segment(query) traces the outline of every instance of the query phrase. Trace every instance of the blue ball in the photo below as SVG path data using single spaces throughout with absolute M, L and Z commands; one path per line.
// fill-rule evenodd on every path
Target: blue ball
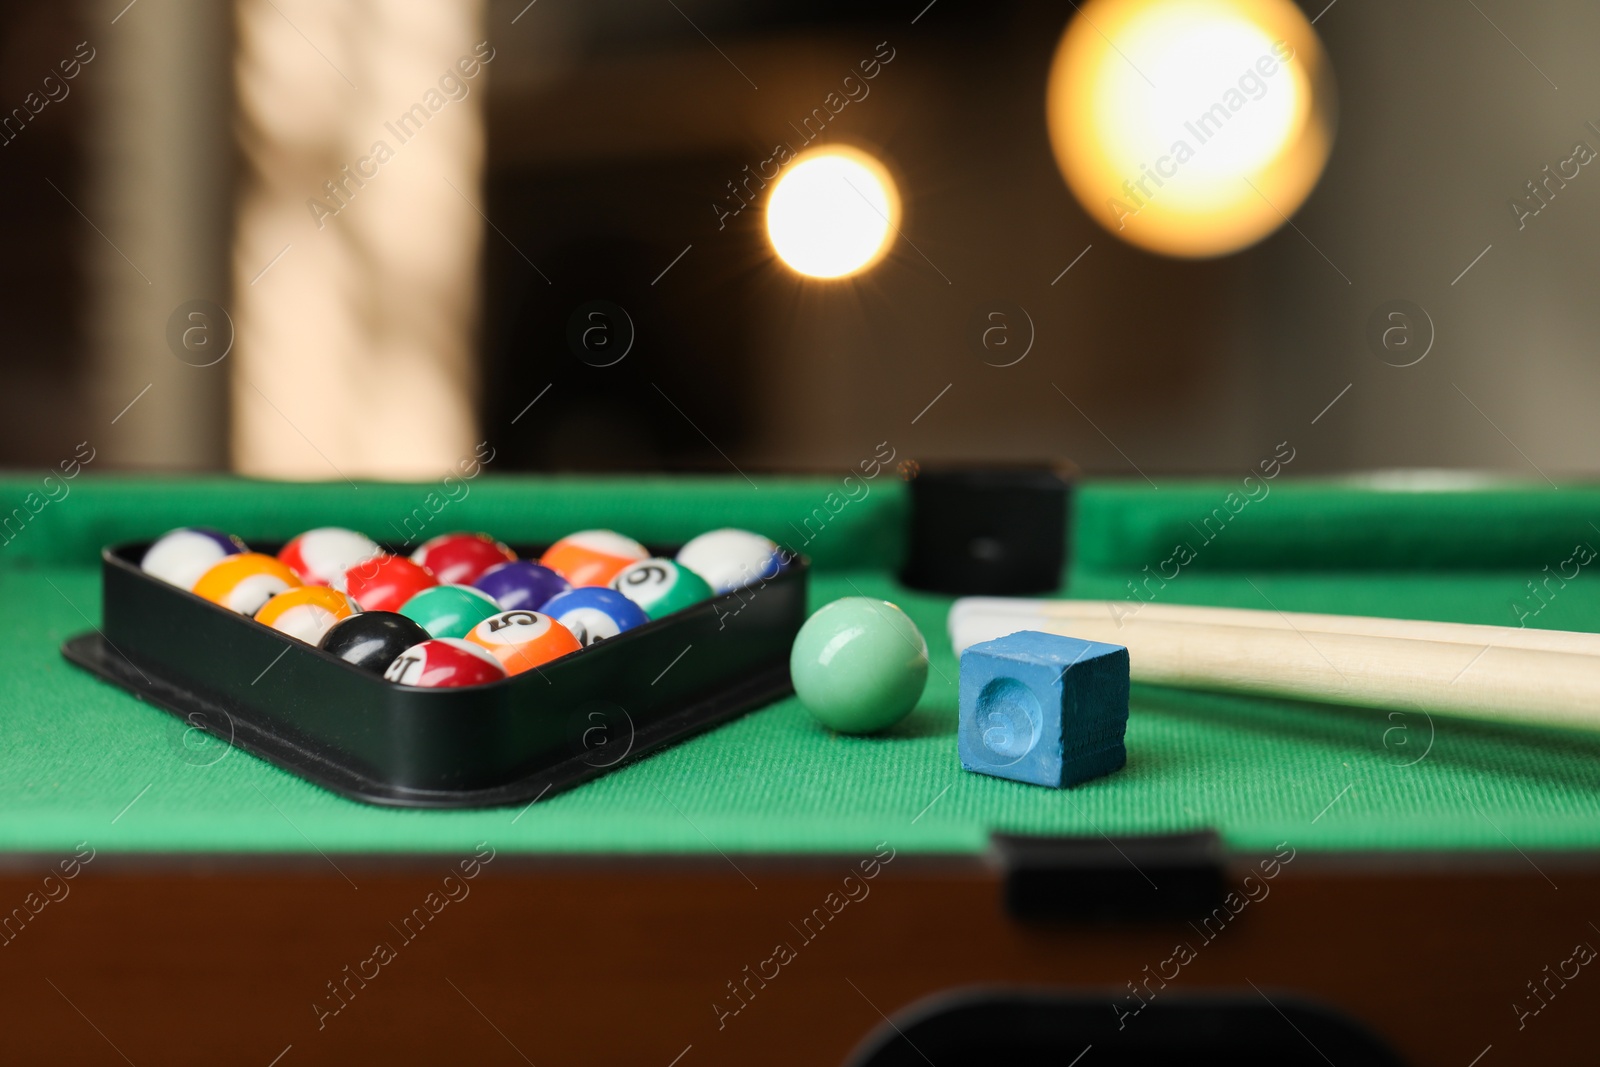
M 473 582 L 474 587 L 492 597 L 503 611 L 525 610 L 540 611 L 549 600 L 574 588 L 567 580 L 551 569 L 526 559 L 495 565 Z
M 639 606 L 620 593 L 605 587 L 581 587 L 554 597 L 539 610 L 567 628 L 582 645 L 587 646 L 648 622 L 649 618 Z

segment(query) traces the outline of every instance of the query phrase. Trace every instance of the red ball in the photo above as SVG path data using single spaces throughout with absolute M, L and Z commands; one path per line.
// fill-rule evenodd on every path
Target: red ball
M 431 539 L 415 550 L 411 556 L 413 562 L 430 570 L 442 584 L 471 584 L 490 568 L 517 559 L 515 553 L 505 545 L 483 534 L 465 533 L 443 534 Z
M 397 612 L 404 603 L 419 591 L 439 584 L 438 580 L 426 569 L 403 557 L 381 554 L 352 567 L 333 583 L 333 587 L 350 595 L 364 611 L 380 611 Z
M 410 647 L 391 663 L 384 674 L 386 680 L 409 686 L 432 688 L 457 687 L 484 684 L 506 678 L 508 673 L 488 650 L 462 640 L 445 638 L 428 640 Z

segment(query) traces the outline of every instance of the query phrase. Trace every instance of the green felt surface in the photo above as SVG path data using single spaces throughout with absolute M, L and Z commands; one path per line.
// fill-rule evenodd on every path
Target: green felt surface
M 524 811 L 420 812 L 377 809 L 345 800 L 187 730 L 183 723 L 77 671 L 58 656 L 59 642 L 99 619 L 97 551 L 101 543 L 152 535 L 177 524 L 205 522 L 266 540 L 335 521 L 383 536 L 383 523 L 419 504 L 428 486 L 284 486 L 231 481 L 84 478 L 0 545 L 0 665 L 9 686 L 0 708 L 0 849 L 58 851 L 87 838 L 99 849 L 264 852 L 453 850 L 487 838 L 499 849 L 566 852 L 861 851 L 886 838 L 911 851 L 978 851 L 992 830 L 1095 834 L 1215 827 L 1237 848 L 1268 847 L 1286 839 L 1310 849 L 1585 848 L 1600 846 L 1600 738 L 1359 710 L 1135 687 L 1125 770 L 1073 791 L 1047 790 L 961 772 L 955 755 L 955 663 L 943 625 L 950 599 L 904 591 L 891 578 L 905 516 L 905 486 L 879 478 L 870 495 L 831 515 L 823 503 L 837 479 L 686 479 L 478 481 L 423 532 L 481 527 L 509 540 L 550 538 L 580 526 L 610 525 L 644 539 L 680 540 L 710 525 L 749 525 L 801 547 L 816 560 L 813 605 L 846 595 L 884 596 L 904 606 L 928 637 L 932 663 L 928 689 L 914 714 L 887 736 L 854 739 L 824 732 L 792 698 Z M 1374 493 L 1332 485 L 1282 486 L 1242 511 L 1160 593 L 1161 601 L 1511 623 L 1511 603 L 1581 540 L 1600 541 L 1587 516 L 1600 516 L 1600 494 L 1583 490 L 1429 494 Z M 1120 596 L 1129 580 L 1170 553 L 1170 538 L 1227 494 L 1226 483 L 1154 489 L 1089 485 L 1080 496 L 1074 596 Z M 1600 580 L 1586 571 L 1554 592 L 1530 625 L 1600 631 Z M 21 504 L 37 478 L 0 480 L 0 500 Z

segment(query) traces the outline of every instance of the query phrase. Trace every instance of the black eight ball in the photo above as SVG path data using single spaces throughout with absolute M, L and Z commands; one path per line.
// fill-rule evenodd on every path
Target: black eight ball
M 396 658 L 413 645 L 427 640 L 431 637 L 424 628 L 406 616 L 391 612 L 372 611 L 359 613 L 338 622 L 324 635 L 318 647 L 361 669 L 381 675 Z

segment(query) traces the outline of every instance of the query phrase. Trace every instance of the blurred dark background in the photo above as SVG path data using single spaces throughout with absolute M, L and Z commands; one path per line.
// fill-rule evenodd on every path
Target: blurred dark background
M 0 203 L 7 205 L 4 250 L 0 255 L 0 321 L 6 322 L 7 383 L 4 418 L 0 418 L 0 456 L 11 465 L 54 463 L 59 456 L 71 455 L 74 439 L 68 422 L 75 411 L 82 416 L 84 381 L 90 372 L 86 262 L 78 229 L 85 225 L 64 196 L 81 198 L 86 168 L 84 114 L 69 91 L 76 85 L 68 82 L 69 96 L 28 117 L 25 125 L 13 120 L 0 136 Z M 40 91 L 42 78 L 83 39 L 77 11 L 72 5 L 40 5 L 12 0 L 0 6 L 0 99 L 6 108 L 23 108 L 27 93 Z
M 109 468 L 234 469 L 277 477 L 417 476 L 485 438 L 500 448 L 497 470 L 808 469 L 855 463 L 883 440 L 919 460 L 1071 457 L 1088 472 L 1133 477 L 1243 469 L 1292 440 L 1297 473 L 1437 468 L 1558 482 L 1600 467 L 1600 444 L 1589 431 L 1600 388 L 1593 347 L 1600 180 L 1586 169 L 1520 231 L 1508 201 L 1581 140 L 1600 148 L 1599 9 L 1576 1 L 1309 5 L 1339 83 L 1339 132 L 1325 177 L 1292 223 L 1248 251 L 1207 262 L 1168 260 L 1121 244 L 1080 209 L 1055 168 L 1044 123 L 1044 77 L 1073 5 L 1026 0 L 992 3 L 502 2 L 450 5 L 451 37 L 409 74 L 417 5 L 124 3 L 0 4 L 0 107 L 16 107 L 84 40 L 97 57 L 0 152 L 7 224 L 0 303 L 11 375 L 0 426 L 0 463 L 51 464 L 91 437 Z M 901 232 L 884 262 L 848 283 L 802 281 L 773 260 L 756 206 L 719 228 L 714 202 L 883 41 L 895 56 L 822 138 L 867 149 L 888 165 L 905 201 Z M 441 114 L 322 230 L 303 205 L 476 41 L 495 49 L 473 93 Z M 174 307 L 201 296 L 226 308 L 239 332 L 234 353 L 209 369 L 173 358 L 164 328 Z M 1400 298 L 1422 307 L 1437 336 L 1422 363 L 1392 367 L 1363 338 L 1374 309 Z M 1023 361 L 1001 368 L 974 340 L 973 322 L 999 306 L 1030 319 L 1034 344 Z M 383 336 L 381 299 L 433 314 L 454 345 L 420 344 L 420 355 Z M 618 362 L 573 350 L 572 323 L 602 305 L 609 344 L 628 346 Z M 428 151 L 449 154 L 476 180 L 427 183 Z M 450 431 L 419 443 L 403 427 L 436 409 Z M 410 269 L 450 243 L 448 280 Z M 260 78 L 276 78 L 301 96 L 261 95 Z M 316 323 L 291 338 L 278 325 Z

